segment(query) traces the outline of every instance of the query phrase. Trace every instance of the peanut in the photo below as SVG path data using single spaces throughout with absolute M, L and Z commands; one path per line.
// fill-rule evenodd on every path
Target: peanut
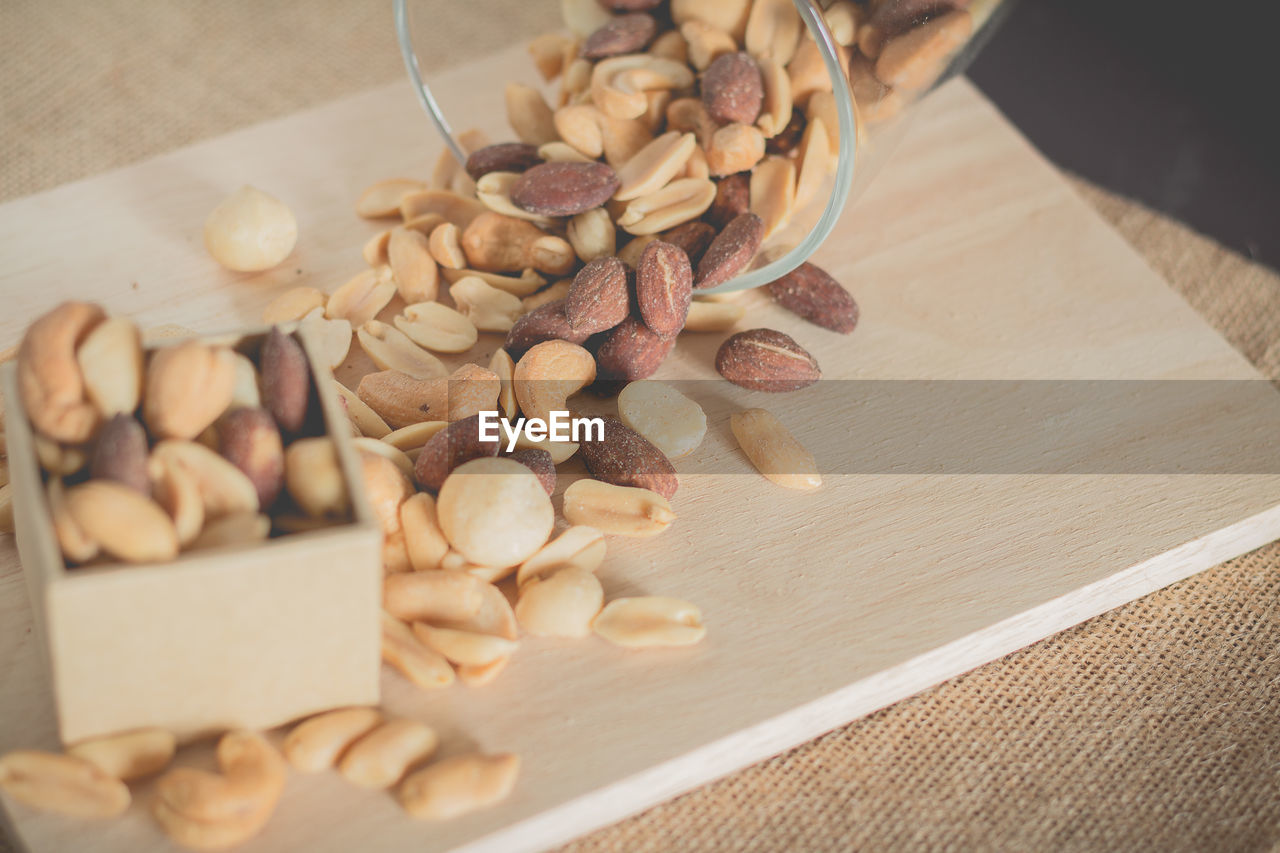
M 491 359 L 489 369 L 499 380 L 499 392 L 497 400 L 497 404 L 503 415 L 509 419 L 515 418 L 518 411 L 518 405 L 515 397 L 513 381 L 515 364 L 511 356 L 505 349 L 499 348 L 494 353 Z
M 442 655 L 423 644 L 409 627 L 399 620 L 384 612 L 382 616 L 382 643 L 381 648 L 382 660 L 395 668 L 416 686 L 425 689 L 450 686 L 456 678 L 453 667 Z M 395 577 L 404 575 L 389 575 Z
M 410 816 L 419 819 L 440 820 L 453 818 L 494 805 L 507 797 L 515 785 L 520 763 L 517 756 L 510 754 L 488 755 L 473 753 L 444 759 L 406 777 L 398 792 L 399 801 Z
M 520 177 L 519 173 L 500 171 L 494 171 L 484 174 L 476 183 L 476 196 L 490 211 L 503 216 L 525 221 L 543 229 L 553 227 L 554 219 L 527 211 L 517 206 L 511 197 L 512 188 Z M 463 252 L 463 262 L 462 267 L 466 265 L 465 247 L 459 241 L 459 247 Z
M 574 216 L 569 222 L 567 229 L 567 237 L 579 259 L 586 263 L 598 258 L 614 255 L 616 246 L 616 230 L 612 219 L 604 208 L 597 208 Z
M 538 91 L 530 86 L 511 83 L 506 86 L 505 97 L 508 122 L 522 142 L 539 145 L 558 139 L 552 119 L 552 111 Z
M 210 521 L 189 544 L 190 550 L 198 550 L 260 543 L 268 538 L 272 521 L 265 515 L 254 513 L 240 513 L 226 516 Z
M 152 450 L 152 478 L 156 478 L 161 466 L 175 465 L 180 467 L 194 481 L 203 506 L 203 513 L 206 518 L 211 519 L 240 512 L 255 512 L 260 509 L 257 490 L 252 481 L 236 466 L 209 448 L 196 442 L 171 439 L 159 442 Z
M 315 343 L 324 357 L 325 363 L 334 370 L 343 363 L 348 354 L 352 338 L 352 325 L 348 319 L 327 319 L 323 309 L 315 308 L 299 322 L 299 334 Z
M 606 552 L 606 544 L 603 534 L 598 530 L 585 526 L 572 526 L 565 530 L 561 535 L 550 541 L 520 565 L 517 574 L 517 585 L 522 587 L 530 580 L 545 577 L 562 568 L 571 567 L 593 572 L 600 567 Z
M 655 192 L 671 181 L 684 167 L 696 146 L 694 134 L 671 131 L 655 139 L 643 148 L 618 171 L 619 187 L 613 198 L 619 201 L 626 201 Z
M 716 185 L 708 179 L 682 178 L 672 181 L 658 190 L 630 201 L 617 219 L 618 225 L 632 235 L 655 234 L 699 217 L 711 206 L 716 194 Z
M 438 524 L 434 498 L 427 493 L 419 493 L 410 497 L 401 507 L 401 524 L 411 565 L 416 572 L 425 572 L 439 568 L 442 560 L 449 550 L 449 544 Z
M 418 231 L 402 227 L 392 230 L 388 243 L 388 261 L 398 294 L 408 304 L 435 300 L 438 292 L 439 273 L 437 264 L 430 252 L 428 237 Z
M 653 536 L 665 530 L 676 518 L 667 500 L 656 493 L 645 489 L 612 485 L 595 480 L 583 479 L 571 484 L 564 493 L 563 512 L 570 524 L 594 527 L 606 534 L 639 537 Z
M 348 417 L 361 435 L 377 438 L 381 438 L 391 433 L 391 428 L 383 421 L 381 417 L 352 391 L 345 386 L 335 380 L 334 385 L 343 404 Z
M 340 772 L 351 783 L 363 788 L 386 789 L 398 782 L 411 767 L 428 759 L 436 750 L 440 739 L 435 731 L 423 723 L 407 719 L 398 719 L 385 722 L 362 737 L 349 747 L 338 765 Z
M 447 282 L 453 284 L 465 277 L 477 277 L 491 286 L 518 297 L 524 297 L 533 293 L 546 284 L 546 280 L 531 268 L 524 269 L 519 277 L 514 277 L 472 269 L 454 270 L 446 268 L 441 271 Z
M 437 302 L 426 302 L 407 306 L 400 316 L 395 317 L 395 326 L 411 340 L 421 347 L 438 352 L 453 353 L 463 352 L 474 346 L 478 339 L 478 331 L 473 323 L 463 314 Z
M 283 756 L 296 769 L 305 773 L 316 773 L 333 767 L 341 754 L 356 740 L 369 732 L 383 721 L 383 715 L 375 708 L 357 707 L 332 711 L 312 717 L 295 726 L 285 738 L 282 747 Z
M 460 245 L 460 229 L 452 223 L 445 222 L 439 225 L 430 232 L 428 246 L 431 255 L 440 266 L 456 269 L 463 269 L 466 265 L 466 257 Z
M 532 635 L 574 638 L 587 636 L 591 630 L 591 622 L 603 605 L 604 591 L 594 572 L 576 567 L 565 567 L 554 571 L 548 576 L 531 578 L 522 588 L 514 611 L 521 627 Z
M 395 618 L 408 622 L 425 621 L 434 623 L 447 622 L 465 622 L 479 613 L 486 597 L 485 583 L 465 573 L 433 570 L 422 570 L 385 578 L 383 605 L 387 612 Z M 431 497 L 420 493 L 414 498 Z
M 329 298 L 325 306 L 324 317 L 330 320 L 345 320 L 357 328 L 374 319 L 396 294 L 396 285 L 389 266 L 363 271 L 338 288 Z
M 176 750 L 176 738 L 172 733 L 162 729 L 151 728 L 138 730 L 79 743 L 68 748 L 67 754 L 91 763 L 107 775 L 123 781 L 129 781 L 157 773 L 169 764 Z
M 480 666 L 490 664 L 513 653 L 517 647 L 517 643 L 502 637 L 459 629 L 436 627 L 424 622 L 413 624 L 413 632 L 426 645 L 453 663 L 461 665 Z
M 524 310 L 517 296 L 492 286 L 479 277 L 469 276 L 458 280 L 450 287 L 450 293 L 459 311 L 480 331 L 508 332 Z
M 598 635 L 616 645 L 631 648 L 641 648 L 659 646 L 682 646 L 695 644 L 705 636 L 706 630 L 702 623 L 700 610 L 689 602 L 674 598 L 655 596 L 632 597 L 611 600 L 594 619 L 593 628 Z
M 65 504 L 68 515 L 84 533 L 110 555 L 129 562 L 154 562 L 174 559 L 178 553 L 178 537 L 172 520 L 158 504 L 128 487 L 111 481 L 90 481 L 66 490 Z
M 357 339 L 361 347 L 380 370 L 393 370 L 419 380 L 444 377 L 449 371 L 439 359 L 422 348 L 402 330 L 376 320 L 370 320 L 357 330 Z
M 87 396 L 97 407 L 102 416 L 108 418 L 116 414 L 130 414 L 137 408 L 141 395 L 144 373 L 144 362 L 140 334 L 136 326 L 127 318 L 109 318 L 97 325 L 85 338 L 75 353 L 84 379 Z
M 81 818 L 102 818 L 119 816 L 127 809 L 131 801 L 129 790 L 123 782 L 107 773 L 91 762 L 77 757 L 31 750 L 17 750 L 0 757 L 0 787 L 15 799 L 33 808 Z
M 758 216 L 764 224 L 764 240 L 783 230 L 789 222 L 795 205 L 796 183 L 796 166 L 790 159 L 775 155 L 766 158 L 757 165 L 750 178 L 750 211 Z

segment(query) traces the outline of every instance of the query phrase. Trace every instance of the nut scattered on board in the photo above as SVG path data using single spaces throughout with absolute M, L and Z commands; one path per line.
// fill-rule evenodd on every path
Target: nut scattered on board
M 329 368 L 343 365 L 355 334 L 381 371 L 338 391 L 352 428 L 367 445 L 360 458 L 392 560 L 384 583 L 383 658 L 421 687 L 480 686 L 498 675 L 518 646 L 519 633 L 581 637 L 589 630 L 622 647 L 696 643 L 706 633 L 696 606 L 655 595 L 605 603 L 595 571 L 604 561 L 607 535 L 653 536 L 672 524 L 676 475 L 668 460 L 697 451 L 707 423 L 699 405 L 667 384 L 634 381 L 658 371 L 682 331 L 725 332 L 745 318 L 745 305 L 694 296 L 751 268 L 766 239 L 821 196 L 838 141 L 835 104 L 819 51 L 785 0 L 671 0 L 669 30 L 655 0 L 566 0 L 563 14 L 576 37 L 541 35 L 530 48 L 539 74 L 562 87 L 557 99 L 515 80 L 505 93 L 517 141 L 493 143 L 474 131 L 462 134 L 466 164 L 444 155 L 431 179 L 395 178 L 370 186 L 355 203 L 358 216 L 401 219 L 364 243 L 366 268 L 331 293 L 305 285 L 279 293 L 262 314 L 268 324 L 296 324 L 314 338 Z M 21 396 L 35 431 L 58 542 L 72 564 L 108 556 L 159 560 L 202 542 L 253 541 L 277 524 L 276 534 L 347 516 L 351 501 L 331 442 L 317 426 L 310 366 L 295 338 L 275 328 L 256 354 L 187 343 L 147 354 L 132 323 L 72 302 L 34 323 L 18 353 Z M 436 748 L 429 726 L 359 707 L 322 714 L 297 726 L 284 743 L 290 763 L 312 772 L 336 766 L 359 783 L 384 788 L 402 777 L 398 797 L 411 817 L 442 819 L 491 805 L 510 793 L 520 765 L 515 755 L 461 755 L 412 770 Z M 939 73 L 973 28 L 968 11 L 953 10 L 916 21 L 842 1 L 826 11 L 865 123 L 885 121 Z M 283 760 L 259 735 L 233 731 L 218 744 L 220 775 L 178 767 L 158 782 L 155 817 L 176 842 L 201 848 L 235 845 L 260 831 L 283 787 Z M 72 747 L 73 757 L 15 752 L 0 760 L 0 787 L 36 806 L 81 814 L 114 814 L 130 802 L 120 779 L 155 773 L 173 756 L 172 737 L 163 732 L 135 732 Z M 556 470 L 580 445 L 517 437 L 514 450 L 469 452 L 479 410 L 498 408 L 507 418 L 545 416 L 586 389 L 621 393 L 604 440 L 584 443 L 583 460 L 594 475 L 564 489 L 565 532 L 552 539 Z M 229 269 L 270 269 L 293 251 L 297 223 L 285 204 L 245 187 L 211 213 L 204 231 L 209 252 Z M 815 358 L 782 332 L 753 328 L 723 342 L 715 366 L 729 381 L 758 390 L 794 391 L 820 378 Z M 757 468 L 782 485 L 810 488 L 821 482 L 811 457 L 770 413 L 752 408 L 730 418 L 737 441 Z M 807 264 L 768 287 L 778 305 L 823 327 L 848 334 L 857 323 L 857 305 L 827 273 Z M 449 374 L 426 351 L 464 355 L 471 362 Z M 514 610 L 494 584 L 513 572 L 520 592 Z M 417 458 L 413 473 L 440 498 L 410 487 L 406 451 Z M 156 446 L 138 442 L 138 408 Z

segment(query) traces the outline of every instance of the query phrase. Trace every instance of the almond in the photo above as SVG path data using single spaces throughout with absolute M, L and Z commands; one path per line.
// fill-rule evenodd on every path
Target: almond
M 654 332 L 640 320 L 634 317 L 629 317 L 612 331 L 598 349 L 596 355 L 598 378 L 596 390 L 611 393 L 618 391 L 625 382 L 651 377 L 675 346 L 676 336 L 664 338 Z
M 421 488 L 437 492 L 451 472 L 460 465 L 472 459 L 497 456 L 500 445 L 499 440 L 481 441 L 479 434 L 479 415 L 476 414 L 453 422 L 428 440 L 419 453 L 415 463 L 414 477 Z
M 253 484 L 259 500 L 259 506 L 265 510 L 271 506 L 283 486 L 284 476 L 284 451 L 280 432 L 272 416 L 263 408 L 241 408 L 230 412 L 222 419 L 218 430 L 220 454 L 245 474 Z
M 616 418 L 604 416 L 604 440 L 582 442 L 580 453 L 594 479 L 615 485 L 648 489 L 669 500 L 676 492 L 678 484 L 674 467 L 657 447 Z
M 590 262 L 575 276 L 565 303 L 565 314 L 572 329 L 576 332 L 595 333 L 614 328 L 627 316 L 630 306 L 626 267 L 615 257 L 603 257 Z
M 683 250 L 667 242 L 656 241 L 646 246 L 637 264 L 636 277 L 636 293 L 640 314 L 646 325 L 656 334 L 664 338 L 676 335 L 684 325 L 691 301 L 693 275 L 689 258 Z
M 747 125 L 753 124 L 759 116 L 763 103 L 764 91 L 763 80 L 759 67 L 748 53 L 740 52 L 718 56 L 702 75 L 702 101 L 709 115 L 721 124 L 741 123 Z
M 854 331 L 859 315 L 858 307 L 848 292 L 825 271 L 810 263 L 805 263 L 796 269 L 771 283 L 767 286 L 770 294 L 782 307 L 821 327 L 844 334 Z
M 508 457 L 528 467 L 538 478 L 548 495 L 553 494 L 557 480 L 555 465 L 550 453 L 544 449 L 533 447 L 514 450 Z
M 731 221 L 714 239 L 698 265 L 694 286 L 698 288 L 707 288 L 726 283 L 749 266 L 763 241 L 764 231 L 763 220 L 750 212 L 741 214 Z
M 521 173 L 543 162 L 543 158 L 539 155 L 537 146 L 521 142 L 512 142 L 492 145 L 481 148 L 470 154 L 466 163 L 466 171 L 475 181 L 491 172 L 508 172 Z
M 300 431 L 306 421 L 309 407 L 311 378 L 309 365 L 302 347 L 294 337 L 274 326 L 263 342 L 260 354 L 260 369 L 262 380 L 262 395 L 264 405 L 284 434 L 294 434 Z
M 635 53 L 642 50 L 653 40 L 657 33 L 657 23 L 651 15 L 640 13 L 634 13 L 616 16 L 590 34 L 583 44 L 580 54 L 584 59 L 595 60 L 622 54 Z
M 148 469 L 149 448 L 146 434 L 141 424 L 130 414 L 117 414 L 106 421 L 98 433 L 90 460 L 90 478 L 116 481 L 148 497 L 151 493 Z
M 619 187 L 619 181 L 614 170 L 607 165 L 596 162 L 554 162 L 537 165 L 525 172 L 511 187 L 511 200 L 518 207 L 528 212 L 544 216 L 572 216 L 602 205 L 612 197 Z
M 705 221 L 690 221 L 662 233 L 659 237 L 662 241 L 673 245 L 684 251 L 690 263 L 697 264 L 716 235 L 716 229 Z
M 736 217 L 749 211 L 749 177 L 744 174 L 731 174 L 718 181 L 715 199 L 706 215 L 706 220 L 716 229 L 724 229 Z
M 795 391 L 813 384 L 821 378 L 821 372 L 815 359 L 789 336 L 779 331 L 761 328 L 737 333 L 725 341 L 718 350 L 715 363 L 717 371 L 730 382 L 750 390 L 777 392 Z
M 509 332 L 503 347 L 516 360 L 538 343 L 558 339 L 581 345 L 586 341 L 590 333 L 583 330 L 576 330 L 570 325 L 566 312 L 567 299 L 557 299 L 536 308 L 518 319 Z

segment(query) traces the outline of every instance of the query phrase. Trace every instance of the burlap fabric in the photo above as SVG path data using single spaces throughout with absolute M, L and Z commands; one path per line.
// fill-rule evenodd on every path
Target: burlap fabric
M 572 844 L 571 851 L 925 849 L 1273 850 L 1280 838 L 1280 546 L 1272 545 L 1130 604 L 793 750 Z M 161 2 L 157 0 L 6 0 L 0 7 L 0 199 L 23 195 L 396 78 L 400 71 L 386 0 Z M 1235 346 L 1272 378 L 1280 378 L 1280 277 L 1151 212 L 1079 181 L 1079 191 Z M 526 37 L 553 13 L 554 3 L 519 0 L 422 0 L 426 63 L 444 66 Z

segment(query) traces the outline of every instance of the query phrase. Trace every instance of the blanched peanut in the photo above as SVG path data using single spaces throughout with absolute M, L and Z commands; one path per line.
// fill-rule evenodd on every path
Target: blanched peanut
M 781 66 L 785 66 L 795 53 L 803 26 L 800 17 L 792 0 L 754 0 L 748 21 L 744 41 L 744 48 L 757 60 L 774 60 Z
M 176 747 L 176 737 L 170 732 L 162 729 L 152 728 L 139 730 L 82 742 L 67 748 L 67 754 L 91 763 L 108 775 L 124 781 L 128 781 L 150 775 L 160 771 L 172 760 Z
M 305 773 L 316 773 L 333 767 L 341 754 L 354 742 L 383 722 L 383 716 L 377 708 L 358 707 L 332 711 L 312 717 L 295 726 L 285 738 L 282 749 L 285 758 L 296 769 Z
M 345 320 L 357 328 L 374 319 L 396 294 L 396 286 L 389 267 L 363 271 L 341 286 L 330 296 L 326 304 L 324 315 L 329 320 Z
M 283 202 L 252 186 L 243 186 L 218 205 L 209 215 L 204 224 L 204 243 L 210 255 L 220 264 L 233 271 L 250 272 L 270 269 L 284 260 L 293 249 L 297 238 L 297 223 L 293 213 Z
M 434 622 L 463 622 L 472 618 L 479 612 L 485 599 L 485 583 L 465 573 L 451 571 L 423 570 L 384 578 L 383 607 L 393 616 L 405 622 L 424 621 Z M 418 494 L 414 500 L 430 495 Z
M 790 159 L 774 155 L 766 158 L 755 167 L 750 180 L 750 211 L 759 217 L 764 225 L 764 239 L 768 239 L 788 224 L 795 205 L 796 181 L 796 166 Z
M 203 504 L 205 519 L 211 519 L 242 512 L 255 512 L 259 510 L 259 501 L 256 487 L 246 474 L 219 454 L 200 443 L 170 439 L 158 443 L 152 450 L 152 465 L 157 466 L 175 465 L 180 467 L 193 479 Z
M 521 589 L 515 612 L 521 627 L 532 635 L 574 638 L 590 634 L 592 620 L 603 606 L 604 590 L 594 572 L 576 567 L 566 567 L 555 570 L 549 576 L 531 578 Z
M 507 83 L 505 95 L 508 122 L 522 142 L 539 145 L 559 139 L 552 120 L 552 111 L 538 91 L 530 86 L 514 83 Z
M 356 200 L 356 213 L 363 218 L 378 218 L 398 216 L 401 202 L 406 195 L 428 189 L 424 183 L 415 179 L 396 178 L 378 181 L 366 188 Z
M 524 311 L 519 298 L 490 285 L 478 277 L 468 276 L 457 281 L 450 287 L 450 293 L 462 314 L 480 331 L 508 332 Z
M 807 490 L 818 488 L 823 483 L 814 458 L 772 413 L 764 409 L 754 408 L 735 413 L 731 417 L 731 429 L 741 448 L 751 462 L 766 478 L 785 488 Z
M 632 648 L 693 645 L 705 636 L 706 630 L 702 623 L 700 610 L 689 602 L 674 598 L 654 596 L 615 599 L 608 603 L 594 620 L 593 628 L 598 635 L 616 645 Z
M 395 318 L 395 326 L 416 344 L 429 350 L 450 353 L 464 352 L 474 346 L 478 339 L 478 331 L 473 323 L 463 314 L 438 302 L 428 302 L 406 306 L 401 316 Z
M 428 759 L 436 750 L 440 739 L 435 731 L 423 723 L 407 719 L 398 719 L 385 722 L 362 737 L 349 747 L 339 763 L 339 770 L 348 781 L 360 787 L 375 789 L 386 789 L 397 783 L 411 767 Z
M 65 504 L 68 515 L 85 535 L 110 555 L 129 562 L 154 562 L 174 559 L 178 553 L 178 537 L 171 518 L 158 504 L 127 486 L 108 480 L 92 480 L 68 489 L 65 496 Z
M 381 650 L 382 660 L 396 669 L 416 686 L 426 689 L 449 686 L 456 679 L 454 669 L 442 655 L 424 645 L 407 625 L 384 612 L 382 616 L 382 641 Z
M 619 226 L 633 235 L 655 234 L 699 217 L 710 207 L 715 198 L 716 186 L 711 180 L 694 178 L 681 178 L 672 181 L 661 189 L 630 201 L 617 220 Z
M 603 534 L 594 528 L 585 526 L 571 526 L 520 565 L 517 574 L 517 585 L 522 587 L 531 580 L 548 576 L 559 568 L 572 567 L 594 572 L 603 561 L 606 551 L 606 543 Z
M 128 318 L 116 317 L 108 319 L 97 325 L 77 348 L 76 355 L 84 380 L 87 395 L 106 419 L 118 413 L 130 414 L 138 407 L 144 379 L 144 360 L 140 335 L 136 326 Z
M 570 524 L 591 526 L 606 534 L 638 537 L 653 536 L 665 530 L 676 518 L 667 500 L 657 493 L 641 488 L 618 486 L 584 478 L 570 485 L 564 494 L 563 512 Z
M 642 149 L 616 173 L 620 184 L 614 195 L 615 200 L 626 201 L 655 192 L 671 181 L 683 168 L 696 146 L 694 134 L 671 131 L 656 138 Z
M 616 246 L 616 230 L 612 219 L 604 208 L 597 208 L 574 216 L 569 222 L 567 229 L 567 238 L 580 259 L 585 263 L 600 257 L 614 255 Z
M 455 224 L 446 222 L 434 228 L 429 236 L 429 249 L 432 256 L 439 265 L 455 269 L 466 268 L 466 257 L 460 245 L 460 230 Z
M 490 361 L 489 370 L 498 378 L 500 383 L 497 404 L 503 416 L 509 419 L 514 419 L 518 411 L 518 405 L 515 397 L 513 382 L 515 364 L 510 355 L 504 348 L 498 348 L 494 353 Z
M 392 230 L 388 244 L 388 261 L 397 291 L 403 300 L 409 304 L 432 301 L 437 297 L 439 276 L 437 264 L 429 250 L 429 239 L 418 231 L 402 227 Z
M 438 525 L 434 499 L 428 493 L 418 493 L 409 498 L 401 507 L 401 523 L 410 562 L 416 573 L 439 569 L 441 561 L 449 550 L 449 545 Z
M 397 328 L 376 320 L 370 320 L 356 332 L 361 347 L 380 370 L 394 370 L 417 379 L 431 379 L 448 375 L 448 369 L 439 359 L 415 343 L 406 333 Z
M 424 622 L 413 624 L 413 632 L 426 645 L 436 651 L 455 664 L 479 666 L 486 665 L 511 654 L 517 649 L 517 643 L 502 637 L 470 631 L 436 627 Z
M 390 433 L 391 429 L 380 416 L 353 392 L 345 386 L 335 380 L 334 385 L 344 405 L 345 410 L 352 423 L 363 435 L 375 438 L 382 438 Z
M 441 820 L 453 818 L 494 805 L 506 798 L 514 787 L 519 771 L 519 758 L 512 754 L 486 755 L 475 753 L 444 759 L 410 775 L 400 787 L 398 794 L 401 804 L 410 816 L 418 819 Z
M 107 773 L 89 761 L 77 757 L 31 750 L 17 750 L 0 757 L 0 788 L 17 800 L 33 808 L 81 818 L 100 818 L 113 817 L 123 813 L 131 802 L 129 790 L 119 779 Z
M 405 451 L 385 441 L 364 436 L 353 437 L 353 444 L 358 450 L 382 457 L 390 461 L 407 477 L 412 477 L 413 469 L 413 461 Z
M 695 83 L 692 71 L 681 63 L 646 54 L 632 54 L 608 58 L 596 63 L 591 73 L 591 97 L 596 106 L 607 116 L 620 119 L 634 119 L 643 115 L 647 107 L 646 91 L 656 90 L 675 90 L 689 88 Z
M 323 360 L 330 368 L 335 369 L 343 363 L 349 351 L 352 337 L 352 325 L 347 319 L 326 319 L 324 309 L 316 308 L 299 322 L 298 331 L 301 336 L 315 342 Z
M 692 20 L 681 25 L 679 31 L 687 43 L 687 57 L 690 64 L 699 71 L 705 71 L 718 56 L 737 51 L 737 44 L 731 35 L 723 30 L 709 25 L 702 21 Z

